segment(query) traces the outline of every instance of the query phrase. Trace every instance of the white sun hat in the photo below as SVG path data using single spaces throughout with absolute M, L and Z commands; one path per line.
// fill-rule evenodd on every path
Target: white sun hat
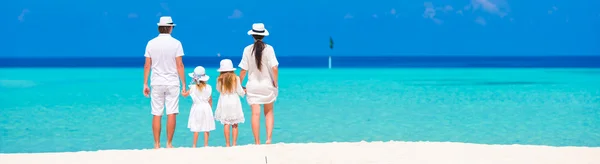
M 159 23 L 156 24 L 159 26 L 175 26 L 175 24 L 173 22 L 172 18 L 169 16 L 164 16 L 160 17 Z
M 248 31 L 248 35 L 255 35 L 268 36 L 269 34 L 268 30 L 266 30 L 264 24 L 262 23 L 255 23 L 252 25 L 252 29 Z
M 209 80 L 209 76 L 205 74 L 205 68 L 201 66 L 197 66 L 194 70 L 194 72 L 187 74 L 195 80 L 202 81 L 207 81 Z
M 221 72 L 234 71 L 237 69 L 235 68 L 234 68 L 231 60 L 229 59 L 222 59 L 220 63 L 220 68 L 216 71 Z

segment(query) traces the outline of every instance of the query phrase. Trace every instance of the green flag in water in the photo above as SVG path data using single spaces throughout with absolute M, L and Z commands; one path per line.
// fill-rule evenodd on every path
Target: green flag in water
M 333 48 L 334 43 L 332 38 L 330 35 L 330 46 L 329 44 L 330 49 L 334 49 Z

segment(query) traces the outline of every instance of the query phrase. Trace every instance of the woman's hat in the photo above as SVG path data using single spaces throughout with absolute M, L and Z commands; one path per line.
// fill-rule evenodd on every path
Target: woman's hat
M 220 68 L 216 71 L 221 72 L 234 71 L 237 69 L 235 68 L 234 68 L 231 60 L 229 59 L 222 59 L 220 63 Z
M 175 24 L 173 22 L 172 18 L 169 16 L 164 16 L 160 17 L 159 23 L 156 24 L 159 26 L 175 26 Z
M 252 25 L 252 29 L 248 31 L 248 35 L 255 35 L 268 36 L 269 34 L 268 30 L 266 30 L 263 23 L 255 23 Z
M 194 72 L 192 73 L 187 74 L 195 80 L 204 81 L 208 81 L 209 77 L 209 76 L 205 74 L 205 69 L 201 66 L 197 66 L 194 70 Z

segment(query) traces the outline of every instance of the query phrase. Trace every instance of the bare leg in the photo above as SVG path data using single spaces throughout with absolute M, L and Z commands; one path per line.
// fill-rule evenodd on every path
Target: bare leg
M 230 147 L 230 126 L 227 124 L 225 124 L 224 127 L 224 132 L 226 144 L 226 147 Z
M 204 146 L 207 147 L 208 146 L 209 132 L 204 132 Z
M 167 148 L 173 148 L 172 143 L 172 141 L 175 129 L 176 123 L 176 114 L 170 114 L 169 116 L 168 114 L 167 127 Z
M 232 146 L 236 146 L 237 139 L 238 133 L 238 124 L 233 124 L 232 127 L 233 142 Z
M 154 147 L 155 149 L 159 149 L 160 147 L 160 142 L 161 124 L 161 116 L 153 116 L 152 126 L 154 138 Z
M 193 146 L 191 147 L 196 148 L 198 138 L 199 134 L 198 132 L 194 132 L 193 142 Z
M 260 122 L 260 105 L 258 104 L 253 104 L 251 105 L 252 113 L 251 119 L 252 125 L 252 129 L 255 141 L 255 144 L 258 145 L 260 144 Z
M 272 138 L 272 133 L 274 126 L 274 116 L 273 111 L 274 107 L 274 103 L 269 103 L 271 104 L 265 104 L 264 107 L 264 111 L 266 127 L 267 137 L 266 144 L 271 144 Z

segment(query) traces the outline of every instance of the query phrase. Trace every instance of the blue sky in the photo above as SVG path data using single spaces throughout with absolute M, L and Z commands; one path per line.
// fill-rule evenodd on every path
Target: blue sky
M 274 46 L 278 56 L 355 55 L 368 56 L 413 55 L 508 55 L 513 56 L 536 55 L 600 55 L 600 0 L 572 0 L 568 1 L 546 0 L 453 0 L 422 1 L 416 0 L 383 0 L 363 1 L 321 0 L 285 1 L 269 0 L 255 1 L 239 0 L 217 1 L 213 2 L 185 0 L 174 1 L 142 0 L 119 1 L 115 0 L 92 1 L 60 0 L 20 0 L 5 2 L 1 17 L 3 23 L 2 31 L 6 31 L 8 36 L 2 43 L 8 50 L 0 53 L 0 57 L 87 57 L 96 56 L 119 57 L 142 57 L 146 42 L 157 35 L 156 26 L 159 17 L 165 15 L 172 16 L 177 26 L 173 35 L 182 41 L 187 56 L 215 56 L 219 53 L 224 56 L 239 56 L 244 47 L 253 41 L 246 33 L 254 22 L 264 22 L 271 33 L 266 41 Z M 335 39 L 335 50 L 329 50 L 329 36 Z

